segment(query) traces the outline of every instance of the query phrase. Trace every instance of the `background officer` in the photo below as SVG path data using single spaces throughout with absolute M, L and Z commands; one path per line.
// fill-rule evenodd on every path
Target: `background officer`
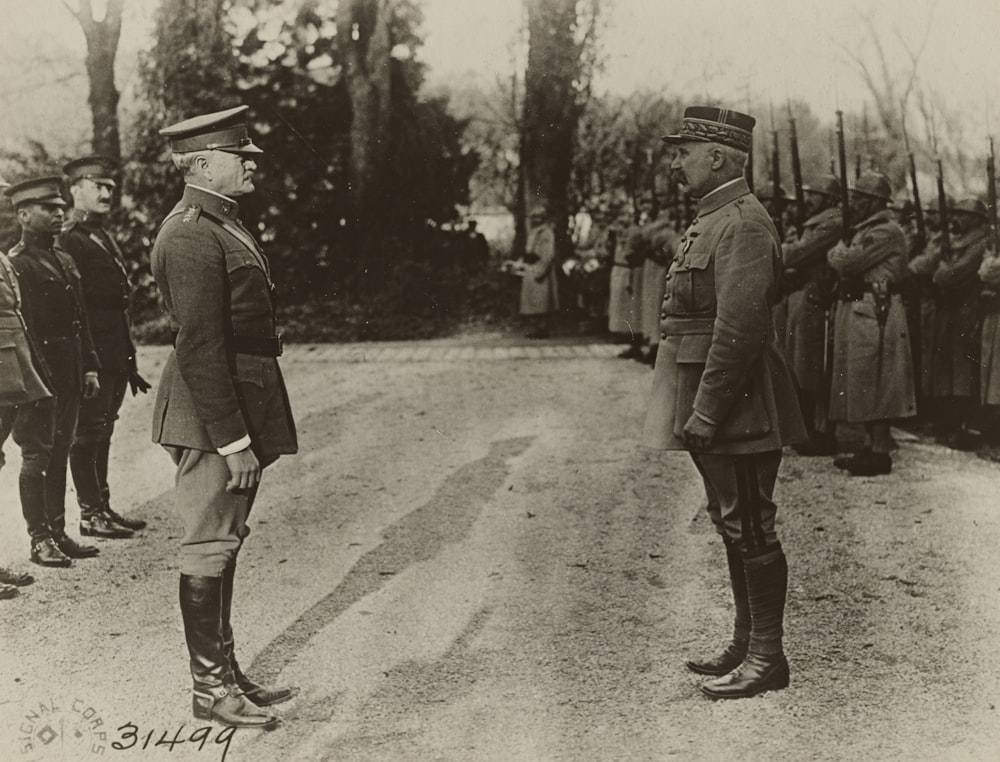
M 3 192 L 11 199 L 22 230 L 21 241 L 9 252 L 23 298 L 22 312 L 29 334 L 38 346 L 49 375 L 55 404 L 36 403 L 31 409 L 30 420 L 16 422 L 14 436 L 25 456 L 20 479 L 21 502 L 31 540 L 31 559 L 42 565 L 68 566 L 71 558 L 83 558 L 98 555 L 98 548 L 73 541 L 65 532 L 65 498 L 68 454 L 73 438 L 81 396 L 89 398 L 99 393 L 99 363 L 89 331 L 79 274 L 71 257 L 59 249 L 56 242 L 63 220 L 65 202 L 62 198 L 59 177 L 43 177 L 14 184 Z
M 130 287 L 123 256 L 115 240 L 103 227 L 116 184 L 113 178 L 115 163 L 109 157 L 93 156 L 69 162 L 63 169 L 73 203 L 60 237 L 60 246 L 73 257 L 80 274 L 90 329 L 100 363 L 99 379 L 100 393 L 82 401 L 70 458 L 70 466 L 80 508 L 80 531 L 82 535 L 112 538 L 131 537 L 134 531 L 145 527 L 145 521 L 124 517 L 111 510 L 108 477 L 109 454 L 112 434 L 127 386 L 131 385 L 132 393 L 146 392 L 151 386 L 138 374 L 128 315 Z
M 254 684 L 242 673 L 235 657 L 234 637 L 230 619 L 237 556 L 250 529 L 247 525 L 262 469 L 284 454 L 297 452 L 297 439 L 277 358 L 282 349 L 275 328 L 270 267 L 257 241 L 240 221 L 237 198 L 254 190 L 255 159 L 263 152 L 248 138 L 245 106 L 186 120 L 160 131 L 169 138 L 174 165 L 183 173 L 186 185 L 182 198 L 162 224 L 152 249 L 151 266 L 175 335 L 175 347 L 164 368 L 154 407 L 153 440 L 166 448 L 177 467 L 175 503 L 184 526 L 180 555 L 180 604 L 194 685 L 193 712 L 198 719 L 213 719 L 228 726 L 268 728 L 278 724 L 278 717 L 259 709 L 291 698 L 293 689 L 269 689 Z
M 789 671 L 782 644 L 784 610 L 787 587 L 787 563 L 775 530 L 776 506 L 772 498 L 784 445 L 806 437 L 790 373 L 776 347 L 772 311 L 781 273 L 781 245 L 776 228 L 761 203 L 751 193 L 743 174 L 755 119 L 728 109 L 692 107 L 686 109 L 680 133 L 664 138 L 678 146 L 672 169 L 681 173 L 678 178 L 699 201 L 696 217 L 688 228 L 668 273 L 662 312 L 661 337 L 644 435 L 645 443 L 657 449 L 687 449 L 705 482 L 711 519 L 724 541 L 736 608 L 733 641 L 719 656 L 687 662 L 692 671 L 717 677 L 701 687 L 712 698 L 740 698 L 788 686 Z

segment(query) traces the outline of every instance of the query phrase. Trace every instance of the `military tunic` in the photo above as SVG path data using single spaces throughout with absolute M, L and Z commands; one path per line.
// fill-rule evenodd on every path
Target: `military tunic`
M 277 357 L 270 266 L 255 240 L 239 221 L 236 201 L 189 185 L 180 202 L 162 224 L 153 247 L 151 265 L 176 339 L 162 374 L 153 411 L 153 440 L 167 449 L 178 468 L 174 499 L 186 531 L 181 541 L 180 568 L 185 575 L 218 576 L 233 562 L 249 530 L 246 522 L 257 490 L 244 494 L 225 491 L 229 467 L 218 450 L 248 440 L 263 467 L 297 450 L 297 435 Z
M 22 312 L 29 333 L 39 350 L 55 397 L 54 404 L 36 403 L 37 420 L 21 438 L 16 429 L 14 435 L 32 469 L 38 469 L 45 474 L 45 508 L 48 530 L 40 524 L 43 519 L 37 515 L 29 517 L 22 497 L 32 538 L 47 536 L 49 529 L 58 536 L 65 533 L 65 498 L 68 461 L 82 395 L 84 373 L 99 371 L 100 365 L 90 332 L 79 273 L 72 258 L 58 247 L 53 238 L 24 231 L 21 241 L 11 251 L 11 264 L 18 278 L 23 298 Z
M 784 245 L 783 254 L 785 267 L 795 270 L 796 289 L 787 295 L 787 337 L 785 353 L 800 390 L 821 392 L 825 387 L 824 360 L 826 349 L 826 315 L 830 298 L 831 272 L 825 256 L 841 237 L 842 219 L 840 209 L 830 208 L 815 215 L 804 223 L 802 235 L 796 242 Z
M 828 253 L 828 262 L 842 279 L 842 290 L 851 279 L 855 282 L 854 292 L 839 302 L 836 313 L 832 385 L 829 412 L 830 420 L 857 423 L 882 421 L 910 417 L 916 414 L 913 371 L 905 312 L 898 286 L 907 277 L 907 252 L 905 235 L 888 210 L 883 210 L 856 225 L 854 237 L 849 247 L 839 243 Z

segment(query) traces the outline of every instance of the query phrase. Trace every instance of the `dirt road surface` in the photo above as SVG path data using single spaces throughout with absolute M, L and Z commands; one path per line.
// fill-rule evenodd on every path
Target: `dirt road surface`
M 1000 472 L 995 465 L 904 436 L 893 473 L 885 479 L 849 479 L 826 460 L 785 456 L 778 491 L 780 528 L 791 569 L 786 645 L 793 672 L 791 688 L 748 700 L 714 703 L 701 695 L 683 660 L 723 645 L 732 623 L 722 548 L 700 511 L 699 481 L 685 454 L 646 453 L 636 444 L 651 374 L 645 366 L 614 358 L 618 346 L 577 344 L 525 346 L 492 336 L 410 344 L 292 347 L 282 361 L 300 431 L 301 452 L 268 469 L 238 570 L 234 621 L 242 666 L 262 680 L 299 685 L 302 693 L 279 709 L 285 721 L 276 731 L 227 733 L 192 718 L 184 639 L 176 601 L 179 524 L 170 507 L 171 463 L 148 439 L 151 396 L 127 401 L 113 447 L 112 484 L 117 509 L 147 518 L 151 526 L 133 540 L 99 541 L 101 555 L 60 571 L 31 566 L 17 497 L 18 449 L 7 443 L 8 465 L 0 476 L 1 562 L 32 570 L 38 580 L 17 599 L 0 602 L 0 760 L 66 759 L 271 760 L 983 760 L 1000 758 Z M 139 358 L 144 371 L 155 383 L 167 351 L 146 347 Z M 69 522 L 75 531 L 78 512 L 70 494 Z

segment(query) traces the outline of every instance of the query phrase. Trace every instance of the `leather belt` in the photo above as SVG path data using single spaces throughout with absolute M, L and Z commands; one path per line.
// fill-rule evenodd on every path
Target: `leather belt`
M 234 352 L 241 354 L 277 358 L 283 354 L 283 340 L 281 334 L 269 337 L 259 336 L 243 336 L 235 335 L 229 337 L 229 345 Z M 171 332 L 171 342 L 176 348 L 177 332 Z
M 836 297 L 839 301 L 848 302 L 854 302 L 863 300 L 866 293 L 875 293 L 874 284 L 851 280 L 842 280 L 838 282 L 836 289 Z M 902 287 L 894 282 L 887 285 L 887 295 L 901 295 L 903 291 Z
M 662 320 L 660 324 L 661 332 L 667 336 L 686 335 L 712 335 L 714 332 L 715 318 L 691 318 L 669 317 Z

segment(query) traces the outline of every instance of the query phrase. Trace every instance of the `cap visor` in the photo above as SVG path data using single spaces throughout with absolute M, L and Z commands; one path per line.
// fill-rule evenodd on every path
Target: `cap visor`
M 710 140 L 690 135 L 671 134 L 671 135 L 662 136 L 661 141 L 671 144 L 678 144 L 688 142 L 711 142 Z

